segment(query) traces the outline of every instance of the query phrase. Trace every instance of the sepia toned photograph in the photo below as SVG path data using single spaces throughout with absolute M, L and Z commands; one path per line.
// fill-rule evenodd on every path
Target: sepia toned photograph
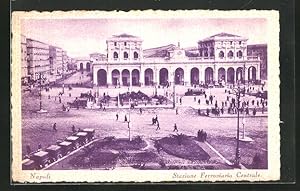
M 135 181 L 139 182 L 148 181 L 254 181 L 275 180 L 280 179 L 279 94 L 279 23 L 277 11 L 222 11 L 162 11 L 98 12 L 77 12 L 17 12 L 13 13 L 12 116 L 12 164 L 13 180 L 17 182 L 56 182 L 63 181 L 76 182 Z

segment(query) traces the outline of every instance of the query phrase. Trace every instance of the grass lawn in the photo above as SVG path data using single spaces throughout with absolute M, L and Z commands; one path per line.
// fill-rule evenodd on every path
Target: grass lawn
M 201 160 L 205 161 L 209 160 L 210 156 L 200 147 L 197 144 L 194 139 L 190 137 L 182 134 L 183 135 L 178 135 L 167 137 L 165 137 L 159 140 L 159 144 L 163 150 L 164 151 L 169 154 L 178 157 L 191 160 Z M 181 139 L 180 141 L 178 140 Z
M 267 163 L 267 151 L 265 150 L 266 146 L 266 142 L 264 141 L 264 137 L 263 133 L 256 133 L 254 134 L 250 134 L 250 138 L 254 139 L 254 142 L 240 142 L 240 150 L 241 162 L 246 168 L 251 169 L 266 169 L 268 168 Z M 236 147 L 236 140 L 234 137 L 218 136 L 210 136 L 207 140 L 211 145 L 221 153 L 224 157 L 233 162 L 235 157 Z M 252 165 L 253 157 L 257 154 L 261 157 L 262 162 L 256 166 Z

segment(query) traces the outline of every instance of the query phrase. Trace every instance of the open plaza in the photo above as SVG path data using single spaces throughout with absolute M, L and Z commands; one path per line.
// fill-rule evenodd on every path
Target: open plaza
M 88 128 L 95 129 L 95 137 L 100 140 L 104 140 L 108 137 L 113 137 L 117 140 L 128 140 L 140 137 L 146 144 L 133 150 L 129 150 L 117 148 L 102 148 L 100 155 L 105 157 L 107 153 L 114 154 L 113 158 L 98 159 L 104 161 L 116 161 L 111 166 L 115 168 L 133 167 L 142 163 L 138 161 L 130 161 L 122 159 L 122 153 L 151 153 L 150 159 L 143 163 L 150 169 L 165 168 L 226 169 L 231 168 L 235 158 L 236 151 L 237 113 L 228 113 L 228 104 L 223 114 L 217 115 L 212 114 L 206 115 L 199 115 L 198 108 L 205 113 L 207 108 L 213 108 L 216 101 L 221 108 L 221 103 L 236 96 L 227 92 L 231 90 L 228 86 L 221 88 L 203 88 L 206 94 L 189 96 L 185 96 L 185 92 L 194 87 L 179 86 L 161 88 L 155 87 L 131 87 L 129 91 L 136 92 L 140 91 L 150 97 L 156 94 L 162 96 L 174 89 L 176 96 L 167 98 L 169 102 L 160 104 L 156 102 L 139 103 L 132 108 L 128 103 L 121 105 L 117 102 L 105 103 L 100 107 L 102 98 L 109 95 L 110 99 L 117 99 L 120 94 L 128 92 L 129 87 L 97 87 L 91 88 L 77 87 L 69 88 L 65 83 L 65 87 L 53 87 L 48 90 L 43 89 L 40 98 L 39 93 L 32 91 L 22 92 L 22 154 L 26 155 L 26 147 L 30 146 L 31 150 L 38 150 L 40 145 L 43 149 L 73 134 L 72 126 L 76 130 Z M 258 110 L 261 105 L 261 98 L 245 94 L 240 100 L 250 103 L 249 109 L 257 108 L 257 113 L 240 114 L 239 126 L 241 131 L 240 138 L 243 136 L 242 131 L 244 126 L 246 136 L 253 140 L 249 142 L 240 142 L 240 149 L 241 163 L 244 168 L 267 168 L 267 134 L 268 128 L 267 107 L 264 112 Z M 85 153 L 81 150 L 50 167 L 50 169 L 64 169 L 85 168 L 106 169 L 107 163 L 95 166 L 73 165 L 74 160 Z M 189 143 L 181 145 L 177 148 L 177 142 L 171 142 L 172 147 L 163 146 L 161 151 L 157 150 L 156 141 L 177 136 L 182 134 L 191 138 L 197 147 L 193 149 Z M 83 94 L 96 95 L 96 101 L 90 101 L 95 106 L 63 109 Z M 211 157 L 208 161 L 196 156 L 190 158 L 197 148 Z M 206 142 L 196 140 L 199 129 L 205 131 L 207 135 Z M 253 158 L 258 154 L 263 162 L 257 167 L 253 167 Z M 40 99 L 45 113 L 37 113 L 40 108 Z M 79 72 L 70 77 L 69 81 L 78 76 L 83 75 Z M 213 98 L 213 104 L 206 102 L 211 94 Z M 151 120 L 157 116 L 160 127 Z M 254 89 L 258 89 L 262 86 L 253 86 Z M 56 132 L 52 127 L 56 123 Z M 174 131 L 174 123 L 177 127 L 177 131 Z M 179 149 L 182 149 L 188 153 L 182 153 Z M 175 99 L 175 107 L 172 103 Z M 251 107 L 253 100 L 255 104 Z

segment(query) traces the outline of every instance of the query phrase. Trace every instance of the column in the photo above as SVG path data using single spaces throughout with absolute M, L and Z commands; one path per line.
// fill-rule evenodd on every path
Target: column
M 107 85 L 112 85 L 112 74 L 110 70 L 108 68 L 107 70 Z
M 155 68 L 154 73 L 154 79 L 156 79 L 156 82 L 155 82 L 158 86 L 159 84 L 159 69 L 157 68 Z
M 261 80 L 261 76 L 260 71 L 261 71 L 260 68 L 260 64 L 257 64 L 256 69 L 257 74 L 256 72 L 256 78 L 257 80 Z
M 139 79 L 141 86 L 144 86 L 145 82 L 145 78 L 144 74 L 146 73 L 144 71 L 141 67 L 140 72 L 140 81 Z
M 166 70 L 168 70 L 168 81 L 170 84 L 170 81 L 172 85 L 174 82 L 174 74 L 172 73 L 175 73 L 175 69 L 174 72 L 170 66 L 170 68 Z
M 227 74 L 228 68 L 225 68 L 225 76 L 224 81 L 225 79 L 225 85 L 227 82 Z
M 98 84 L 97 77 L 97 73 L 98 69 L 96 66 L 93 70 L 93 83 L 96 87 Z
M 244 67 L 245 72 L 244 70 L 245 77 L 244 75 L 244 78 L 246 84 L 249 80 L 248 77 L 249 79 L 248 73 L 249 67 Z M 251 75 L 251 74 L 250 73 L 250 75 Z
M 217 74 L 215 73 L 217 72 L 216 69 L 217 71 L 216 66 L 215 64 L 213 67 L 213 82 L 214 84 L 217 80 L 216 79 Z
M 192 81 L 191 83 L 191 75 L 190 77 L 191 73 L 191 69 L 187 67 L 184 67 L 184 79 L 185 85 L 191 85 Z

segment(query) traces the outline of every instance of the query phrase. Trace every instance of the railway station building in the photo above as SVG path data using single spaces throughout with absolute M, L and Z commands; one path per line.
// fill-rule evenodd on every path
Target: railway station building
M 143 50 L 143 40 L 139 37 L 127 34 L 115 35 L 106 40 L 107 48 L 107 52 L 106 59 L 96 60 L 91 60 L 93 76 L 93 82 L 95 86 L 115 86 L 119 85 L 124 86 L 147 86 L 172 84 L 189 86 L 200 84 L 215 84 L 219 82 L 232 84 L 238 81 L 245 82 L 256 82 L 260 80 L 260 68 L 261 61 L 258 56 L 247 56 L 247 38 L 236 35 L 225 33 L 219 33 L 194 43 L 198 45 L 196 52 L 191 53 L 177 45 L 172 44 L 160 47 Z

